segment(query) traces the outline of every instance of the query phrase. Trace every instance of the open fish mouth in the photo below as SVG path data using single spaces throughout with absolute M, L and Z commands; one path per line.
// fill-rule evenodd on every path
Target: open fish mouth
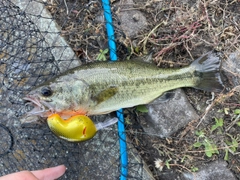
M 22 98 L 27 101 L 25 104 L 25 109 L 28 115 L 39 115 L 43 118 L 45 113 L 50 111 L 49 107 L 51 106 L 47 103 L 37 99 L 37 98 L 29 96 L 25 96 L 27 97 Z M 48 106 L 46 106 L 42 105 L 44 104 Z M 29 110 L 30 109 L 32 110 Z

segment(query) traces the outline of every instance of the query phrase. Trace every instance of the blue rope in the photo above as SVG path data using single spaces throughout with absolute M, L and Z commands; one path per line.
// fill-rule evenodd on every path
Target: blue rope
M 128 156 L 127 151 L 126 136 L 125 132 L 124 121 L 123 110 L 121 109 L 117 111 L 117 116 L 119 120 L 118 123 L 118 131 L 119 137 L 120 151 L 121 171 L 120 180 L 125 180 L 127 179 L 128 171 Z M 104 8 L 104 14 L 106 22 L 106 26 L 108 39 L 108 43 L 110 52 L 110 60 L 115 61 L 117 60 L 116 47 L 114 35 L 114 29 L 112 23 L 112 18 L 111 9 L 110 5 L 109 0 L 102 0 L 103 10 Z
M 109 0 L 102 0 L 103 7 L 104 11 L 105 21 L 106 19 L 106 26 L 108 39 L 108 43 L 110 51 L 110 60 L 115 61 L 117 60 L 116 49 L 116 47 L 114 35 L 114 29 L 112 23 L 112 18 L 111 9 L 110 5 Z
M 118 132 L 119 136 L 120 152 L 121 167 L 121 171 L 120 180 L 125 180 L 127 179 L 128 169 L 128 156 L 127 151 L 126 136 L 125 132 L 124 121 L 123 110 L 121 109 L 117 111 L 117 116 L 119 120 L 118 121 Z

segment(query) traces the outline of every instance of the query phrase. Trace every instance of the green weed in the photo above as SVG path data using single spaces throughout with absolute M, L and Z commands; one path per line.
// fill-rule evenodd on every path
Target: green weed
M 234 154 L 238 151 L 237 150 L 239 143 L 239 139 L 237 136 L 236 138 L 229 134 L 226 135 L 229 136 L 231 139 L 231 141 L 227 140 L 225 142 L 227 146 L 226 150 L 225 148 L 225 153 L 224 160 L 229 160 L 229 153 L 230 151 L 233 155 Z
M 215 118 L 215 122 L 216 122 L 211 128 L 211 132 L 212 132 L 218 128 L 221 127 L 222 129 L 223 125 L 223 119 L 221 118 L 219 119 Z
M 109 51 L 107 47 L 106 49 L 102 50 L 101 48 L 100 51 L 100 52 L 97 57 L 97 60 L 102 61 L 106 61 L 107 60 L 106 55 L 108 52 Z
M 216 145 L 213 141 L 206 137 L 204 131 L 196 131 L 196 135 L 198 136 L 197 141 L 197 142 L 192 145 L 196 148 L 200 148 L 198 147 L 204 146 L 205 155 L 208 157 L 212 157 L 213 154 L 219 154 L 219 152 Z
M 147 113 L 148 111 L 147 107 L 145 106 L 147 105 L 138 105 L 136 108 L 136 110 L 143 113 Z

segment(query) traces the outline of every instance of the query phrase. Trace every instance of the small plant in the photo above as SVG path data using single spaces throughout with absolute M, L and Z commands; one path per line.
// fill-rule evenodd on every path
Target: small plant
M 234 113 L 237 117 L 236 118 L 237 123 L 236 121 L 236 123 L 239 127 L 240 125 L 240 121 L 237 120 L 240 118 L 240 109 L 236 109 L 235 108 Z
M 223 119 L 221 118 L 219 119 L 215 118 L 215 122 L 216 122 L 211 128 L 211 132 L 212 132 L 218 128 L 221 127 L 222 129 L 223 125 Z
M 205 153 L 207 157 L 212 157 L 213 154 L 219 154 L 219 152 L 215 143 L 205 136 L 205 133 L 202 131 L 196 131 L 196 135 L 198 136 L 197 141 L 197 142 L 192 145 L 196 148 L 200 148 L 198 147 L 204 146 L 205 148 Z
M 202 129 L 201 131 L 196 131 L 195 134 L 200 138 L 205 137 L 205 133 Z
M 130 125 L 132 125 L 132 122 L 129 116 L 128 116 L 126 117 L 125 118 L 125 124 Z
M 231 139 L 231 141 L 226 140 L 225 143 L 226 143 L 228 147 L 229 148 L 225 149 L 225 153 L 224 160 L 228 160 L 229 159 L 228 156 L 229 152 L 232 152 L 230 153 L 235 154 L 237 150 L 239 142 L 237 141 L 239 141 L 238 137 L 234 138 L 232 135 L 228 134 L 227 134 Z
M 239 126 L 240 126 L 240 122 L 239 120 L 236 124 Z
M 235 109 L 234 112 L 235 115 L 239 115 L 240 113 L 240 109 Z
M 100 48 L 100 52 L 97 57 L 97 60 L 102 61 L 106 61 L 107 60 L 106 55 L 107 54 L 109 50 L 107 48 L 103 50 L 101 49 Z
M 168 159 L 170 160 L 166 160 L 165 164 L 168 169 L 170 169 L 170 163 L 169 162 L 173 159 Z
M 219 152 L 217 148 L 216 144 L 215 144 L 210 140 L 207 138 L 206 138 L 203 143 L 203 144 L 205 147 L 205 152 L 206 156 L 211 157 L 212 157 L 213 154 L 219 154 Z
M 197 167 L 193 166 L 191 168 L 191 172 L 197 172 L 199 169 Z
M 136 110 L 143 113 L 147 113 L 148 111 L 147 107 L 145 106 L 147 105 L 138 105 L 136 108 Z

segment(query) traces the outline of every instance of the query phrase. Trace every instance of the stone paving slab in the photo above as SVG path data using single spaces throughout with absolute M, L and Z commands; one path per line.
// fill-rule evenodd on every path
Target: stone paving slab
M 167 101 L 162 103 L 161 98 L 155 100 L 153 103 L 148 105 L 147 123 L 142 125 L 144 126 L 143 127 L 146 132 L 155 134 L 159 136 L 160 137 L 168 137 L 170 136 L 181 128 L 187 125 L 190 121 L 199 119 L 199 117 L 196 112 L 192 106 L 189 102 L 186 96 L 183 91 L 184 90 L 178 89 L 173 91 L 172 90 L 173 95 L 174 96 Z
M 193 180 L 191 179 L 198 180 L 221 180 L 219 179 L 226 180 L 236 180 L 235 176 L 233 174 L 227 167 L 227 162 L 220 160 L 216 161 L 215 161 L 209 164 L 205 167 L 201 168 L 199 172 L 193 173 L 191 174 L 187 173 L 183 173 L 182 178 L 184 180 Z
M 51 47 L 51 51 L 55 59 L 58 63 L 58 67 L 59 67 L 61 72 L 67 71 L 66 70 L 80 65 L 81 63 L 73 51 L 68 45 L 66 41 L 60 36 L 61 32 L 58 25 L 56 23 L 53 19 L 49 12 L 45 7 L 44 4 L 39 2 L 40 1 L 24 0 L 11 0 L 14 4 L 20 8 L 23 12 L 25 12 L 27 17 L 31 20 L 41 33 L 48 47 Z

